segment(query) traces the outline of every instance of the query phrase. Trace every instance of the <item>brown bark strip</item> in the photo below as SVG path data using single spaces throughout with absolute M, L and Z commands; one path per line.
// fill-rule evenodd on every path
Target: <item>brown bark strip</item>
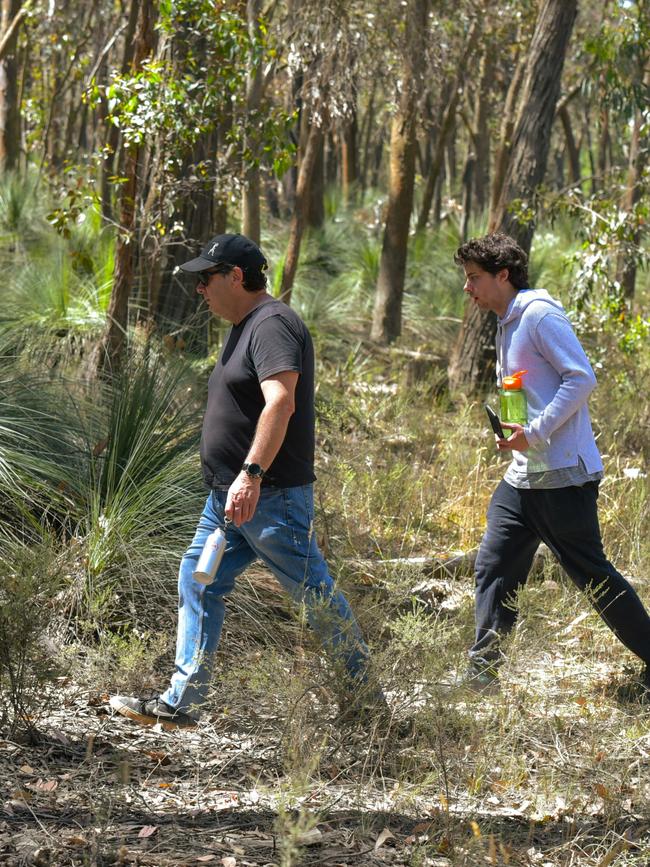
M 427 29 L 428 7 L 426 0 L 412 0 L 407 13 L 408 19 L 407 28 L 412 38 L 411 49 L 405 58 L 402 90 L 399 108 L 392 122 L 391 134 L 389 194 L 370 338 L 384 344 L 391 342 L 401 334 L 402 301 L 405 276 L 410 219 L 413 206 L 415 169 L 415 141 L 417 92 L 424 53 L 424 41 Z

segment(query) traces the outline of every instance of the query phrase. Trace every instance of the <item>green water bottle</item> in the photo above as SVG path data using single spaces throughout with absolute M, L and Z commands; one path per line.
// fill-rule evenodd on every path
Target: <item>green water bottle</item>
M 505 423 L 516 423 L 523 426 L 527 424 L 528 418 L 527 397 L 522 385 L 522 377 L 528 370 L 522 370 L 502 379 L 502 387 L 500 391 L 500 413 L 501 421 Z M 513 431 L 504 430 L 507 439 Z

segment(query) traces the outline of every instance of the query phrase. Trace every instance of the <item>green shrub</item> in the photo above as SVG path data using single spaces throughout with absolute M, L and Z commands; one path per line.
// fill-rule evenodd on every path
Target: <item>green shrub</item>
M 58 553 L 49 540 L 33 538 L 30 545 L 22 544 L 3 533 L 0 560 L 0 724 L 13 731 L 20 730 L 35 734 L 37 723 L 46 712 L 52 700 L 51 689 L 55 678 L 62 673 L 62 662 L 55 640 L 48 632 L 56 606 L 56 595 L 63 585 Z

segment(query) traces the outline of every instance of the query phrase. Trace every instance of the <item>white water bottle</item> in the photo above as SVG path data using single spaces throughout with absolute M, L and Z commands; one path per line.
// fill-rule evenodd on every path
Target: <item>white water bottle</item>
M 195 569 L 192 574 L 194 580 L 204 585 L 210 585 L 214 580 L 226 547 L 226 539 L 223 527 L 217 527 L 207 538 Z

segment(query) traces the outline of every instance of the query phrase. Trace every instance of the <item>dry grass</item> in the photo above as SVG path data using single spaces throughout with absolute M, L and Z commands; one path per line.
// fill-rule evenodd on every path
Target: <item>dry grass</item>
M 418 564 L 377 565 L 365 576 L 353 563 L 471 549 L 480 541 L 488 498 L 504 468 L 492 449 L 480 402 L 451 405 L 424 382 L 405 388 L 403 367 L 360 352 L 345 369 L 329 363 L 321 369 L 317 528 L 333 569 L 351 599 L 373 651 L 375 672 L 386 689 L 395 718 L 387 723 L 343 724 L 338 716 L 337 679 L 313 637 L 264 569 L 250 571 L 231 599 L 208 713 L 197 734 L 175 735 L 146 731 L 107 717 L 103 690 L 116 687 L 164 687 L 173 656 L 173 575 L 159 601 L 157 621 L 139 624 L 151 637 L 137 633 L 86 635 L 70 680 L 49 694 L 57 708 L 41 726 L 42 742 L 34 747 L 6 740 L 0 752 L 5 789 L 5 824 L 0 836 L 1 863 L 179 865 L 234 856 L 237 864 L 428 865 L 646 865 L 650 858 L 650 710 L 620 694 L 639 667 L 552 563 L 520 593 L 520 622 L 508 642 L 501 692 L 487 697 L 468 694 L 453 686 L 472 635 L 472 574 L 440 582 L 438 604 L 422 605 L 412 591 L 423 575 Z M 602 434 L 609 476 L 602 489 L 601 518 L 607 550 L 649 604 L 648 481 L 623 472 L 642 463 L 630 440 Z M 634 403 L 613 408 L 597 401 L 596 426 L 615 412 L 619 420 L 644 411 Z M 412 718 L 412 733 L 398 738 L 398 722 Z M 150 836 L 137 836 L 145 825 L 157 828 Z M 34 853 L 39 847 L 50 852 L 40 863 Z

